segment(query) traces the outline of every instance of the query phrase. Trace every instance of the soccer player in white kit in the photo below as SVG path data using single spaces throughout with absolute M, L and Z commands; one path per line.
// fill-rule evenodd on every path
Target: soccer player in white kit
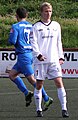
M 41 117 L 43 116 L 41 104 L 42 102 L 42 92 L 41 92 L 44 81 L 46 78 L 50 79 L 54 79 L 55 84 L 57 88 L 58 97 L 60 101 L 62 109 L 62 117 L 69 117 L 69 116 L 66 104 L 67 104 L 66 95 L 66 93 L 62 79 L 61 63 L 62 65 L 64 62 L 64 58 L 62 46 L 61 37 L 61 28 L 59 23 L 55 21 L 51 21 L 52 9 L 52 7 L 50 3 L 46 2 L 44 2 L 41 6 L 40 10 L 41 14 L 41 20 L 37 22 L 33 25 L 32 30 L 30 37 L 32 46 L 33 47 L 34 63 L 35 78 L 37 79 L 37 85 L 34 91 L 35 103 L 36 105 L 37 117 Z

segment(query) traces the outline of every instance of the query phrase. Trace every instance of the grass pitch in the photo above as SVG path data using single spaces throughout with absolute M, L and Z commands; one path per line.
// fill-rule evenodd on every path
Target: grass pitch
M 47 111 L 43 113 L 45 115 L 41 118 L 37 118 L 36 115 L 36 109 L 34 101 L 34 97 L 33 100 L 30 106 L 29 107 L 25 107 L 25 100 L 24 96 L 18 89 L 15 84 L 10 81 L 9 78 L 0 78 L 0 120 L 41 120 L 39 119 L 44 120 L 61 120 L 65 119 L 70 120 L 77 120 L 78 118 L 78 80 L 76 79 L 63 79 L 67 94 L 68 106 L 69 116 L 70 114 L 69 118 L 62 118 L 61 112 L 61 108 L 60 103 L 57 96 L 56 85 L 55 87 L 54 81 L 52 81 L 46 80 L 44 84 L 45 89 L 48 95 L 54 99 L 54 101 L 52 105 Z M 24 81 L 27 86 L 30 90 L 34 90 L 32 86 L 29 84 L 25 78 L 23 78 Z

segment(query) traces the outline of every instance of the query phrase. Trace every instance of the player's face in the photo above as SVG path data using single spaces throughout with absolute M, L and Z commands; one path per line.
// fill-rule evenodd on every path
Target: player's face
M 49 7 L 45 6 L 44 8 L 43 6 L 43 11 L 41 12 L 41 16 L 43 20 L 43 21 L 47 22 L 51 19 L 52 11 L 52 7 L 50 5 Z

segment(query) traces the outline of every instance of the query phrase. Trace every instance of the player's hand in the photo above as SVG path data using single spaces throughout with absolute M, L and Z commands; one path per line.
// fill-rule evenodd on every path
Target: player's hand
M 59 60 L 60 65 L 61 65 L 65 62 L 63 60 Z
M 46 58 L 47 57 L 43 56 L 40 58 L 40 61 L 44 61 Z
M 43 61 L 47 58 L 46 57 L 40 54 L 37 56 L 37 58 L 39 61 Z

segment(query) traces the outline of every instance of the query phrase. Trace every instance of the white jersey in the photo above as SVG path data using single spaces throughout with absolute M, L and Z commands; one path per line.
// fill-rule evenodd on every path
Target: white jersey
M 52 21 L 47 25 L 42 22 L 43 21 L 39 21 L 35 23 L 32 28 L 32 32 L 30 36 L 31 40 L 31 46 L 32 44 L 34 59 L 35 57 L 34 62 L 35 64 L 48 63 L 59 62 L 60 57 L 61 58 L 64 59 L 63 51 L 62 47 L 61 36 L 61 29 L 59 23 L 55 22 L 57 21 Z M 37 58 L 37 57 L 40 53 L 41 54 L 46 57 L 45 61 L 39 61 Z

